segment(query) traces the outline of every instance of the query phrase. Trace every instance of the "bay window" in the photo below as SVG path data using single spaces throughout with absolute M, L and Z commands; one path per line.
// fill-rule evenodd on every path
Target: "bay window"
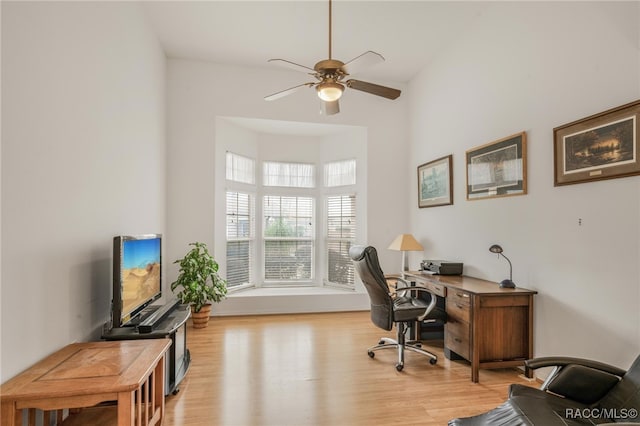
M 342 160 L 323 163 L 320 169 L 316 164 L 270 161 L 259 162 L 262 173 L 256 174 L 256 160 L 227 151 L 226 166 L 226 275 L 229 289 L 248 287 L 273 286 L 288 287 L 298 285 L 328 285 L 354 289 L 354 270 L 347 251 L 356 240 L 357 223 L 355 186 L 356 182 L 356 160 Z M 321 172 L 319 177 L 320 185 L 316 185 L 316 169 Z M 316 235 L 317 230 L 321 231 L 319 240 Z

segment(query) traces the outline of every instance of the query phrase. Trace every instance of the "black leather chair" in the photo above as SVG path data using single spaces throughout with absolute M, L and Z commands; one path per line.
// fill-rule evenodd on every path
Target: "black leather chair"
M 525 360 L 525 368 L 534 369 L 545 367 L 554 367 L 540 389 L 518 384 L 511 384 L 507 401 L 495 409 L 473 417 L 459 418 L 449 421 L 448 426 L 539 426 L 618 425 L 640 425 L 640 355 L 627 371 L 618 367 L 592 360 L 568 357 L 547 357 Z
M 373 358 L 376 350 L 398 348 L 398 362 L 395 369 L 402 371 L 404 367 L 404 349 L 422 354 L 430 358 L 430 363 L 434 365 L 437 361 L 437 356 L 421 348 L 421 343 L 417 341 L 406 341 L 405 337 L 409 324 L 418 321 L 446 321 L 446 313 L 440 308 L 436 307 L 437 297 L 426 288 L 418 286 L 410 286 L 408 282 L 399 277 L 391 277 L 398 282 L 396 289 L 391 289 L 379 263 L 376 249 L 371 246 L 352 246 L 348 252 L 354 263 L 355 268 L 369 295 L 371 304 L 371 320 L 378 327 L 388 331 L 392 330 L 394 324 L 396 324 L 397 334 L 397 340 L 384 337 L 380 340 L 379 344 L 368 349 L 368 355 Z M 419 293 L 427 294 L 425 299 L 412 296 Z

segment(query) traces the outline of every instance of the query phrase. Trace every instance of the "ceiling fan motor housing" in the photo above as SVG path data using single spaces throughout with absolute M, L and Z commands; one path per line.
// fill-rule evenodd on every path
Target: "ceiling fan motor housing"
M 342 61 L 331 59 L 327 59 L 320 61 L 314 66 L 314 70 L 320 73 L 339 73 L 345 75 L 347 74 L 341 69 L 345 65 Z

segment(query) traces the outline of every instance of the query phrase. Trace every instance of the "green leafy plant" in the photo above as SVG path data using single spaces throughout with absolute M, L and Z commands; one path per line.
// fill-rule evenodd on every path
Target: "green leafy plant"
M 194 308 L 194 312 L 199 312 L 202 306 L 210 302 L 218 303 L 227 296 L 227 283 L 218 273 L 219 266 L 213 257 L 209 252 L 205 243 L 196 242 L 188 244 L 193 247 L 182 259 L 178 259 L 174 263 L 180 264 L 179 275 L 176 281 L 171 284 L 171 290 L 175 292 L 179 287 L 179 290 L 176 295 L 182 304 L 191 304 Z

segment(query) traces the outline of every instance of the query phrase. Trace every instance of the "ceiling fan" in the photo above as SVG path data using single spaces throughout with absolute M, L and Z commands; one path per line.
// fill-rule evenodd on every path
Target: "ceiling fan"
M 305 83 L 267 96 L 263 99 L 270 101 L 284 97 L 305 87 L 315 87 L 318 96 L 321 100 L 321 113 L 328 115 L 339 113 L 339 100 L 343 93 L 345 87 L 361 91 L 393 100 L 400 96 L 401 91 L 396 89 L 354 79 L 346 79 L 347 77 L 368 67 L 384 61 L 384 57 L 376 52 L 368 51 L 346 63 L 332 58 L 332 1 L 329 0 L 329 44 L 328 59 L 321 60 L 312 68 L 283 59 L 270 59 L 268 63 L 273 63 L 312 75 L 318 81 Z

